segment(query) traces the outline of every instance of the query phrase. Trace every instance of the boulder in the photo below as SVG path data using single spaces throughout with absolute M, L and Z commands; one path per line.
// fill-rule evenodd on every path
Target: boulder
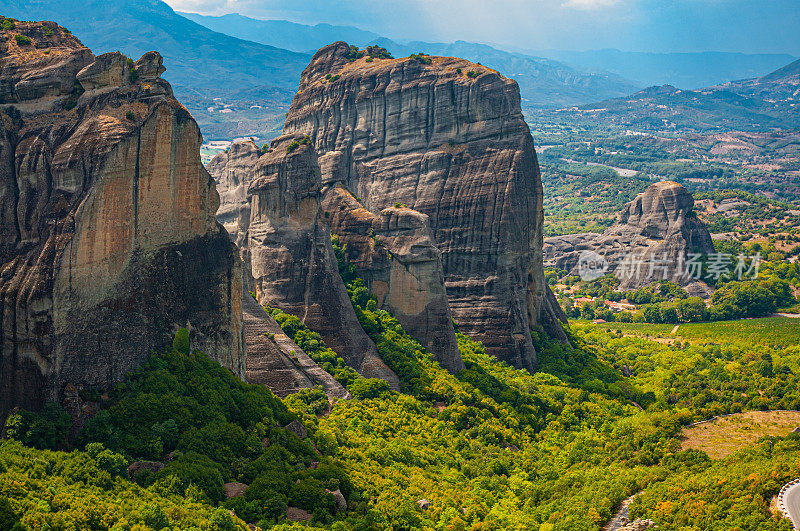
M 224 484 L 224 488 L 225 498 L 228 499 L 235 497 L 239 497 L 244 496 L 245 491 L 249 487 L 246 484 L 237 482 L 230 482 Z
M 163 463 L 155 461 L 135 461 L 128 466 L 128 472 L 129 478 L 134 479 L 141 473 L 151 473 L 149 474 L 160 472 L 165 466 Z
M 295 507 L 287 507 L 286 513 L 286 517 L 288 521 L 293 522 L 302 522 L 311 520 L 313 516 L 312 514 L 302 509 Z
M 155 51 L 151 51 L 146 53 L 138 60 L 134 64 L 134 68 L 140 82 L 149 82 L 156 81 L 166 70 L 163 65 L 163 59 L 161 55 Z
M 545 282 L 542 260 L 543 192 L 533 140 L 521 113 L 519 88 L 515 82 L 486 67 L 455 58 L 431 57 L 429 62 L 410 58 L 348 61 L 349 44 L 339 42 L 318 50 L 305 70 L 284 127 L 284 134 L 308 134 L 319 156 L 324 186 L 341 185 L 355 196 L 366 210 L 376 215 L 398 203 L 427 216 L 433 239 L 441 254 L 442 269 L 450 311 L 461 331 L 485 344 L 489 352 L 518 367 L 536 368 L 536 354 L 529 332 L 542 329 L 557 339 L 567 340 L 558 322 L 566 319 Z M 422 303 L 414 300 L 426 286 L 408 292 L 409 301 L 392 301 L 416 311 Z M 411 282 L 412 273 L 401 282 Z M 447 329 L 436 333 L 449 336 Z
M 294 420 L 283 428 L 296 434 L 299 438 L 304 439 L 307 437 L 307 430 L 304 425 L 297 420 Z
M 333 490 L 333 491 L 326 489 L 326 493 L 331 494 L 335 500 L 337 513 L 346 512 L 348 508 L 347 502 L 345 498 L 340 489 Z
M 127 57 L 118 51 L 100 55 L 95 60 L 80 71 L 76 77 L 86 92 L 99 89 L 114 89 L 129 83 L 129 68 L 127 62 Z

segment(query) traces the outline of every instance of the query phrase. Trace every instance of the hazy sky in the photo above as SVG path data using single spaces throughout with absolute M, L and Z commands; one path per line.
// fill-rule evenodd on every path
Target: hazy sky
M 475 42 L 492 42 L 520 48 L 581 50 L 607 48 L 637 51 L 701 51 L 782 52 L 800 55 L 800 0 L 427 0 L 344 0 L 335 2 L 324 0 L 166 0 L 174 9 L 215 15 L 236 12 L 256 18 L 282 19 L 311 24 L 321 22 L 358 26 L 391 38 L 433 41 L 465 40 Z

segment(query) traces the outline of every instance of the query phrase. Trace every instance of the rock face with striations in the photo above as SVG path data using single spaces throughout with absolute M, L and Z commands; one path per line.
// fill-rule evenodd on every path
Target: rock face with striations
M 365 280 L 379 307 L 389 310 L 409 334 L 416 338 L 432 353 L 442 366 L 453 374 L 465 368 L 459 352 L 444 284 L 441 255 L 433 237 L 428 216 L 406 207 L 387 207 L 376 215 L 364 208 L 352 194 L 339 184 L 326 189 L 322 205 L 345 252 L 348 263 L 355 266 L 359 276 Z
M 537 362 L 530 332 L 541 328 L 554 337 L 566 339 L 557 320 L 565 319 L 545 281 L 542 262 L 542 186 L 532 138 L 521 112 L 518 84 L 485 67 L 460 59 L 424 56 L 401 59 L 355 58 L 347 44 L 339 42 L 319 50 L 303 74 L 284 127 L 285 134 L 309 134 L 320 157 L 324 187 L 342 186 L 359 198 L 363 208 L 376 215 L 400 202 L 426 216 L 439 251 L 450 309 L 461 331 L 484 343 L 489 351 L 516 366 L 533 369 Z
M 229 207 L 219 212 L 239 246 L 251 276 L 255 294 L 261 304 L 277 307 L 300 318 L 310 328 L 320 334 L 327 345 L 342 356 L 348 364 L 366 376 L 384 378 L 397 387 L 397 378 L 380 360 L 375 345 L 360 326 L 339 273 L 329 230 L 320 207 L 321 182 L 316 153 L 302 138 L 289 135 L 275 140 L 263 156 L 253 142 L 236 143 L 227 154 L 219 154 L 208 167 L 220 184 L 223 198 L 229 199 Z M 242 185 L 247 190 L 242 194 L 236 189 Z
M 105 391 L 154 352 L 168 348 L 178 327 L 190 328 L 192 344 L 243 378 L 246 368 L 242 341 L 241 266 L 234 247 L 214 216 L 220 202 L 213 181 L 199 162 L 200 131 L 189 113 L 172 96 L 170 85 L 159 77 L 163 69 L 161 57 L 152 51 L 133 64 L 118 52 L 96 57 L 71 35 L 53 22 L 17 23 L 15 30 L 0 32 L 0 307 L 1 316 L 0 399 L 3 412 L 16 405 L 35 409 L 48 400 L 62 400 L 65 388 L 87 387 Z M 17 33 L 31 38 L 30 44 L 14 38 Z
M 593 253 L 602 257 L 608 263 L 608 270 L 621 280 L 620 289 L 632 289 L 660 280 L 670 280 L 683 286 L 689 286 L 689 291 L 702 295 L 708 288 L 694 277 L 689 255 L 693 253 L 707 255 L 715 252 L 712 239 L 706 227 L 696 216 L 693 197 L 682 185 L 671 181 L 663 181 L 652 185 L 625 206 L 616 223 L 602 234 L 586 233 L 548 238 L 545 243 L 545 259 L 552 265 L 579 275 L 581 257 Z

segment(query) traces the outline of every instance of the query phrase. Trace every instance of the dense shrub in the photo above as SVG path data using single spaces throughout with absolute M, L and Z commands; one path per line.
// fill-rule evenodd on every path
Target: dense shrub
M 48 402 L 39 413 L 20 409 L 16 414 L 9 415 L 6 425 L 6 434 L 8 438 L 18 440 L 24 444 L 44 449 L 54 449 L 66 447 L 71 421 L 69 416 L 60 405 L 54 402 Z

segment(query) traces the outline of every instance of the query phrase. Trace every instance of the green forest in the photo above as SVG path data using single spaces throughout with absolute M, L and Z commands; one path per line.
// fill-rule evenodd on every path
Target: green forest
M 641 335 L 642 328 L 635 334 L 616 325 L 574 324 L 567 328 L 569 343 L 553 342 L 533 333 L 541 369 L 534 374 L 512 368 L 487 354 L 481 345 L 459 334 L 459 348 L 467 368 L 452 376 L 384 310 L 378 310 L 363 282 L 342 266 L 359 321 L 378 346 L 381 357 L 401 378 L 401 392 L 392 391 L 384 381 L 361 378 L 297 319 L 272 309 L 285 331 L 352 392 L 353 398 L 330 405 L 321 389 L 303 391 L 280 400 L 264 387 L 245 384 L 200 352 L 191 350 L 184 330 L 176 336 L 172 350 L 155 356 L 100 401 L 102 410 L 75 435 L 70 434 L 68 417 L 53 403 L 39 413 L 20 411 L 9 419 L 0 452 L 0 527 L 10 529 L 245 529 L 248 522 L 264 530 L 296 528 L 410 530 L 414 529 L 471 530 L 500 529 L 597 530 L 612 516 L 621 501 L 638 492 L 630 514 L 657 520 L 661 529 L 791 529 L 790 523 L 769 513 L 770 499 L 784 483 L 800 475 L 800 437 L 768 438 L 717 462 L 698 450 L 682 450 L 680 435 L 685 424 L 727 412 L 800 408 L 798 327 L 779 340 L 755 345 L 741 328 L 714 341 L 713 335 L 678 336 L 668 343 Z M 289 506 L 306 510 L 313 518 L 304 524 L 285 521 Z M 247 484 L 243 495 L 225 500 L 224 483 Z M 158 463 L 157 467 L 133 467 L 134 463 Z M 740 328 L 756 321 L 738 321 Z

